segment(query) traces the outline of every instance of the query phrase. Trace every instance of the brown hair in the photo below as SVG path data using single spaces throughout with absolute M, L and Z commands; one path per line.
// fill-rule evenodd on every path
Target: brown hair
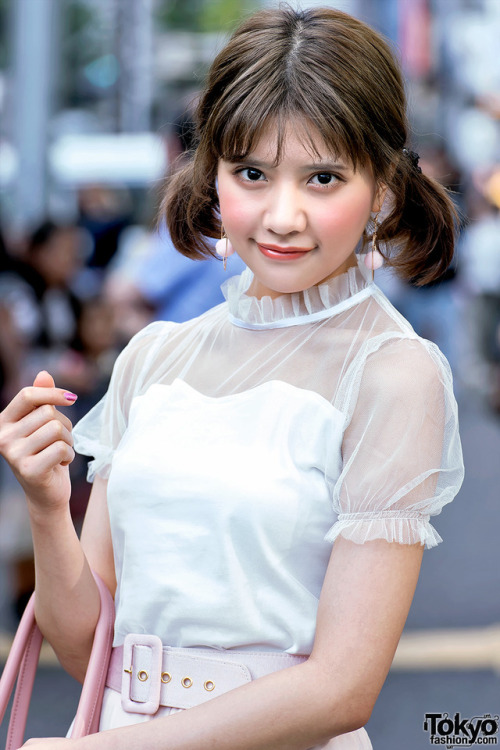
M 260 11 L 242 23 L 213 62 L 196 112 L 197 146 L 188 164 L 169 179 L 161 210 L 166 220 L 174 244 L 181 253 L 197 259 L 214 253 L 206 237 L 220 237 L 220 220 L 215 182 L 219 159 L 238 160 L 250 153 L 269 123 L 277 125 L 278 145 L 276 160 L 280 159 L 285 124 L 292 118 L 301 120 L 319 133 L 328 149 L 349 159 L 354 168 L 371 166 L 376 183 L 387 185 L 392 194 L 391 210 L 380 226 L 377 237 L 383 241 L 388 264 L 394 267 L 400 276 L 419 285 L 438 279 L 452 261 L 456 215 L 452 202 L 443 186 L 420 171 L 406 148 L 408 133 L 404 87 L 401 73 L 388 44 L 378 33 L 360 21 L 340 11 L 328 8 L 314 8 L 298 12 L 287 6 Z

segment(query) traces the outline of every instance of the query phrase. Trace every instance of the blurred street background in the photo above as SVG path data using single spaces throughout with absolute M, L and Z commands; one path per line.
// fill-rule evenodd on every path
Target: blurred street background
M 134 333 L 154 319 L 186 320 L 223 300 L 218 287 L 227 276 L 218 260 L 195 263 L 177 254 L 157 216 L 163 180 L 192 144 L 192 111 L 208 65 L 242 16 L 268 3 L 257 0 L 0 0 L 0 408 L 41 369 L 48 369 L 60 385 L 80 395 L 68 414 L 74 422 L 104 395 L 115 358 Z M 300 7 L 320 4 L 340 8 L 375 26 L 390 39 L 406 75 L 412 138 L 411 147 L 420 154 L 420 166 L 452 190 L 462 223 L 456 261 L 439 283 L 419 290 L 399 281 L 386 271 L 377 272 L 377 282 L 421 335 L 437 342 L 452 366 L 459 407 L 467 476 L 459 496 L 434 523 L 445 542 L 425 554 L 420 582 L 396 659 L 367 728 L 375 750 L 421 750 L 432 746 L 423 724 L 426 712 L 465 718 L 500 715 L 500 0 L 350 0 L 312 3 L 302 0 Z M 20 614 L 33 588 L 32 549 L 21 491 L 0 458 L 0 663 L 4 660 Z M 27 736 L 64 734 L 75 708 L 79 688 L 47 654 L 40 672 Z M 78 457 L 72 465 L 73 485 L 72 514 L 79 529 L 89 494 L 84 460 Z M 242 265 L 233 256 L 228 264 L 228 274 L 241 272 Z M 1 725 L 0 746 L 7 730 Z

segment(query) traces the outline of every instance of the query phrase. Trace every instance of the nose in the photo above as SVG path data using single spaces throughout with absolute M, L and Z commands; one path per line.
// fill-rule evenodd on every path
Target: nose
M 274 184 L 272 191 L 268 191 L 266 208 L 264 216 L 264 225 L 265 229 L 277 235 L 286 235 L 304 232 L 307 225 L 307 217 L 301 194 L 296 186 L 286 183 Z

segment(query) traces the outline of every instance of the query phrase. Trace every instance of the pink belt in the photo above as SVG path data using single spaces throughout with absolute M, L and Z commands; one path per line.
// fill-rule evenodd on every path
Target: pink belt
M 114 648 L 112 652 L 106 685 L 121 694 L 122 708 L 128 712 L 152 715 L 162 706 L 186 709 L 204 702 L 262 676 L 304 662 L 308 657 L 278 652 L 265 652 L 222 650 L 203 648 L 186 648 L 164 647 L 158 636 L 129 634 L 125 639 L 123 646 Z

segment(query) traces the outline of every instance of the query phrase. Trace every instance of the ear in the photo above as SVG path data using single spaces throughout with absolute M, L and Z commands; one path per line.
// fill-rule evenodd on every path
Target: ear
M 372 212 L 377 213 L 380 211 L 384 203 L 388 190 L 388 186 L 384 183 L 379 183 L 376 189 L 374 200 L 372 207 Z

